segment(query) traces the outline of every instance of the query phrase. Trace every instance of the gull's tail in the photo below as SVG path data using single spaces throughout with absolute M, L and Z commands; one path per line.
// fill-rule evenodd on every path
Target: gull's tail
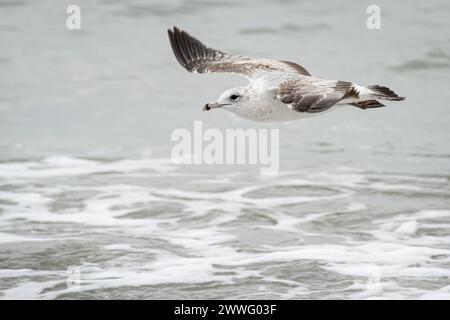
M 357 92 L 358 96 L 358 101 L 353 101 L 349 104 L 356 107 L 363 109 L 376 108 L 386 106 L 377 100 L 401 101 L 407 98 L 398 96 L 395 92 L 388 88 L 383 86 L 377 85 L 372 85 L 365 87 L 354 85 L 355 92 Z
M 400 101 L 405 99 L 405 97 L 401 97 L 396 94 L 395 92 L 388 88 L 383 86 L 375 85 L 370 85 L 372 86 L 367 86 L 368 89 L 373 92 L 370 95 L 374 98 L 393 101 Z

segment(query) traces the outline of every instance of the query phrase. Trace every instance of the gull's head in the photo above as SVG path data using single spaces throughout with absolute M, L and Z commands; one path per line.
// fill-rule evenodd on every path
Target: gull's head
M 208 103 L 204 106 L 203 111 L 207 111 L 218 108 L 225 109 L 231 111 L 238 111 L 240 108 L 245 107 L 246 103 L 249 101 L 248 92 L 247 88 L 243 87 L 236 88 L 230 89 L 221 94 L 217 101 L 212 103 Z

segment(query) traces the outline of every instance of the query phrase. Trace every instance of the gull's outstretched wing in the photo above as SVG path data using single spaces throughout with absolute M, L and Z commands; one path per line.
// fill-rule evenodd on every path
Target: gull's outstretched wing
M 277 97 L 280 101 L 288 105 L 288 107 L 295 111 L 301 112 L 314 113 L 325 111 L 340 101 L 347 98 L 358 98 L 358 93 L 354 88 L 353 83 L 345 81 L 341 81 L 325 80 L 313 78 L 307 78 L 303 79 L 294 79 L 283 82 L 278 88 Z
M 173 30 L 168 30 L 169 37 L 174 54 L 178 61 L 184 68 L 190 72 L 205 73 L 238 73 L 250 79 L 257 76 L 262 73 L 271 72 L 282 72 L 295 73 L 310 76 L 311 74 L 304 68 L 296 63 L 284 61 L 280 61 L 268 59 L 255 59 L 243 56 L 236 56 L 227 54 L 218 50 L 207 47 L 198 40 L 190 35 L 174 26 Z

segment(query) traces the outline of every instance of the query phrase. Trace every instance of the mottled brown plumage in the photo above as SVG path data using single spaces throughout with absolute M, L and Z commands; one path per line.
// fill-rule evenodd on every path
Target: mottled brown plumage
M 207 73 L 236 73 L 241 74 L 249 78 L 260 72 L 269 72 L 276 71 L 298 73 L 304 75 L 311 75 L 305 68 L 295 63 L 286 61 L 280 61 L 268 59 L 255 59 L 243 56 L 230 55 L 218 50 L 207 47 L 198 40 L 190 35 L 174 26 L 173 30 L 168 30 L 169 39 L 174 53 L 178 61 L 184 68 L 190 72 Z
M 340 101 L 346 98 L 358 98 L 358 94 L 354 88 L 352 83 L 344 81 L 337 81 L 333 86 L 329 86 L 329 81 L 315 78 L 306 78 L 301 80 L 294 79 L 283 82 L 279 87 L 277 95 L 282 102 L 287 104 L 293 110 L 301 112 L 315 113 L 325 111 Z

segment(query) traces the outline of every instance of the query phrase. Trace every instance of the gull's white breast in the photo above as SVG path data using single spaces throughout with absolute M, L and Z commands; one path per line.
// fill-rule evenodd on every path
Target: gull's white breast
M 253 80 L 249 85 L 249 92 L 250 98 L 249 105 L 245 107 L 236 109 L 231 111 L 241 117 L 249 120 L 261 122 L 279 122 L 288 121 L 311 117 L 318 114 L 310 113 L 298 112 L 291 109 L 277 98 L 278 89 L 281 83 L 298 76 L 290 74 L 273 72 L 259 77 Z

